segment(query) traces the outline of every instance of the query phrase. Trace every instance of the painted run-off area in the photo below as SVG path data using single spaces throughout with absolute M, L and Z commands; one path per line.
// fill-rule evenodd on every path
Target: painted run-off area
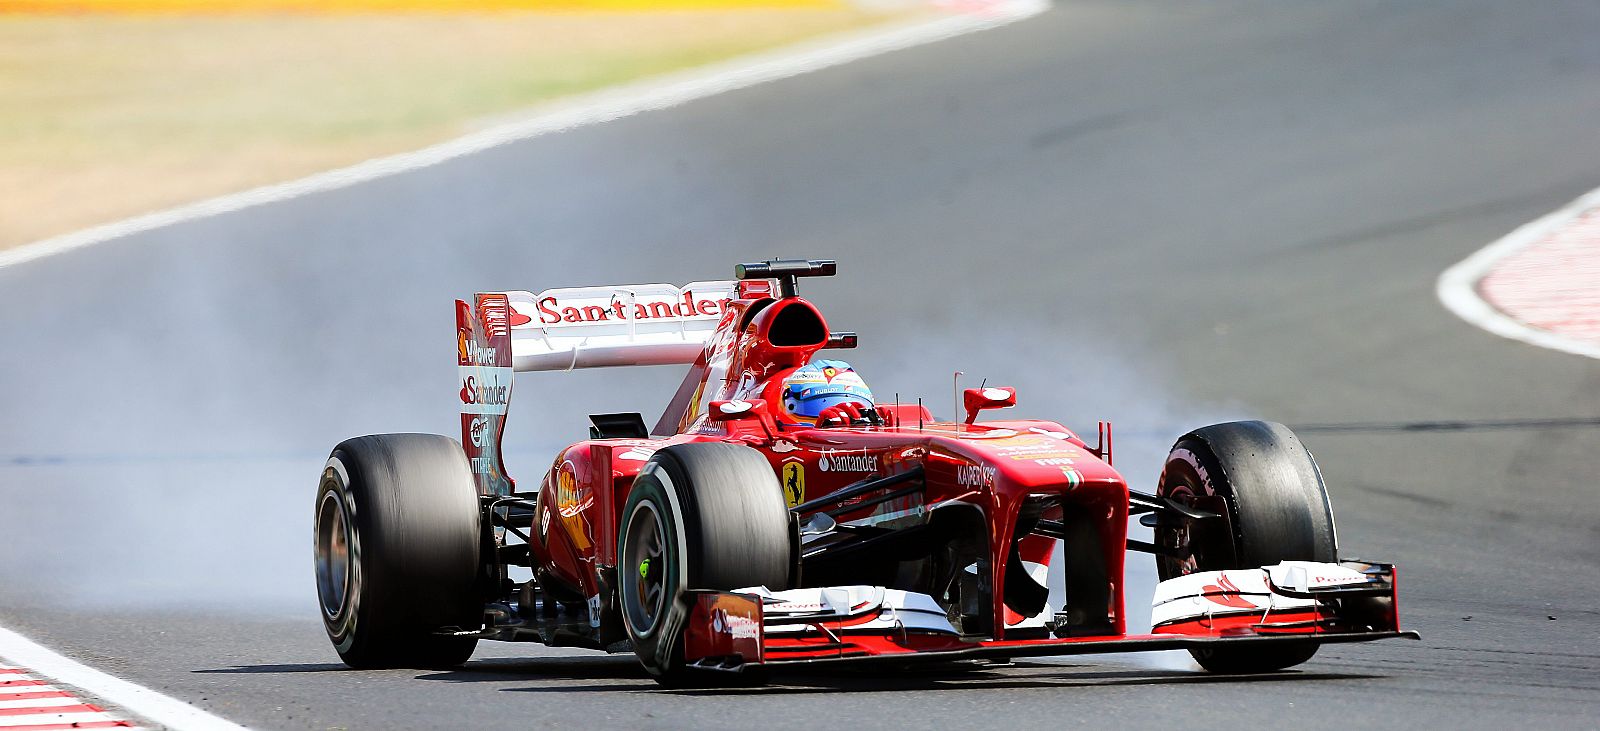
M 123 716 L 79 697 L 74 691 L 52 683 L 50 679 L 32 672 L 26 668 L 0 662 L 0 729 L 20 731 L 49 731 L 55 729 L 82 729 L 103 728 L 134 729 L 140 726 Z
M 1600 348 L 1600 207 L 1589 209 L 1537 240 L 1497 261 L 1478 283 L 1477 289 L 1482 298 L 1507 317 L 1534 329 Z
M 194 200 L 276 182 L 450 139 L 482 122 L 570 95 L 675 71 L 825 35 L 900 20 L 917 11 L 825 7 L 609 12 L 150 15 L 0 15 L 0 249 Z

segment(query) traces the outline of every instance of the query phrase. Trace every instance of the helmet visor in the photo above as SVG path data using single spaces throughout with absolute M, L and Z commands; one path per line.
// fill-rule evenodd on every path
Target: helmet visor
M 822 385 L 806 386 L 802 384 L 796 384 L 789 387 L 785 395 L 785 407 L 795 416 L 813 420 L 828 408 L 845 402 L 858 403 L 870 409 L 874 404 L 870 390 L 854 386 Z

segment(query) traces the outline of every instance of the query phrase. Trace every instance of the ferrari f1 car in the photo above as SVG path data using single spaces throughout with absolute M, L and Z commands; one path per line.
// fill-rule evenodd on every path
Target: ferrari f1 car
M 980 386 L 960 393 L 961 414 L 939 421 L 920 403 L 882 403 L 843 362 L 818 358 L 822 350 L 855 348 L 856 334 L 831 330 L 816 306 L 796 294 L 797 277 L 834 275 L 833 261 L 774 260 L 737 266 L 735 281 L 483 293 L 456 303 L 461 441 L 435 435 L 385 434 L 348 439 L 333 450 L 320 477 L 315 522 L 316 579 L 326 631 L 349 667 L 442 667 L 465 663 L 480 640 L 531 641 L 635 654 L 651 675 L 667 683 L 716 682 L 784 666 L 987 658 L 1184 649 L 1211 672 L 1266 672 L 1306 662 L 1321 645 L 1401 637 L 1392 564 L 1339 559 L 1333 515 L 1318 467 L 1301 442 L 1283 425 L 1252 420 L 1202 427 L 1177 439 L 1153 493 L 1134 491 L 1113 467 L 1111 426 L 1102 422 L 1093 445 L 1056 421 L 977 421 L 979 413 L 1016 404 L 1013 388 Z M 562 450 L 533 489 L 519 489 L 502 464 L 501 441 L 516 372 L 675 364 L 689 371 L 653 429 L 637 413 L 593 415 L 589 437 Z M 1123 569 L 1129 551 L 1154 554 L 1159 573 L 1149 634 L 1128 634 Z M 1130 515 L 1154 529 L 1151 543 L 1128 538 Z M 1052 575 L 1066 591 L 1052 604 Z

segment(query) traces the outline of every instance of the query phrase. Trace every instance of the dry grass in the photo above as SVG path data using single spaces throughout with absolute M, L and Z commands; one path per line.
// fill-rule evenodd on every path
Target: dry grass
M 618 11 L 681 10 L 817 7 L 837 8 L 843 4 L 838 0 L 7 0 L 0 4 L 0 13 L 129 13 L 138 14 L 161 13 L 245 13 L 278 12 L 327 13 L 416 11 L 439 12 L 479 11 L 584 11 L 595 10 Z
M 0 16 L 0 247 L 11 246 L 189 200 L 288 179 L 382 154 L 412 149 L 457 135 L 478 120 L 568 95 L 884 20 L 884 16 L 843 9 L 773 9 L 731 11 L 454 15 L 55 17 Z

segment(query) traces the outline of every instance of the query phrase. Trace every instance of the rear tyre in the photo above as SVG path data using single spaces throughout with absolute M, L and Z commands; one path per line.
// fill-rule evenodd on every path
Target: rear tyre
M 694 673 L 684 667 L 682 631 L 690 609 L 687 592 L 691 589 L 729 590 L 763 585 L 774 590 L 787 590 L 794 562 L 789 516 L 782 489 L 769 462 L 756 450 L 740 445 L 716 443 L 674 445 L 657 451 L 635 479 L 620 519 L 618 555 L 619 603 L 627 633 L 642 664 L 657 681 L 667 685 L 708 684 L 718 680 L 721 673 Z
M 1289 428 L 1273 422 L 1249 421 L 1212 425 L 1191 432 L 1178 440 L 1165 463 L 1157 494 L 1204 510 L 1226 513 L 1227 525 L 1215 520 L 1158 523 L 1157 544 L 1174 551 L 1175 557 L 1157 557 L 1158 573 L 1162 580 L 1196 572 L 1268 566 L 1287 560 L 1337 562 L 1337 543 L 1333 516 L 1323 480 L 1314 458 Z M 1316 643 L 1190 650 L 1195 659 L 1204 669 L 1221 673 L 1256 673 L 1276 671 L 1306 662 L 1317 652 Z
M 480 514 L 477 495 L 462 448 L 448 437 L 418 434 L 386 434 L 353 438 L 338 445 L 329 457 L 319 484 L 314 538 L 317 586 L 325 629 L 344 663 L 353 668 L 437 668 L 461 665 L 472 655 L 478 640 L 437 634 L 441 628 L 478 629 L 483 606 L 476 587 L 480 547 Z

